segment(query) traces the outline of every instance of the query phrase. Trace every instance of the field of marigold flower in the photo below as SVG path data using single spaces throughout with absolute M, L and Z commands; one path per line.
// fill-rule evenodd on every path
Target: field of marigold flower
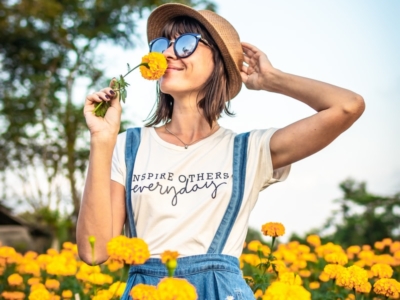
M 389 238 L 376 242 L 373 247 L 366 245 L 354 245 L 346 248 L 330 242 L 322 244 L 319 235 L 308 235 L 305 245 L 295 241 L 278 244 L 278 237 L 284 234 L 285 228 L 281 223 L 267 223 L 262 226 L 263 235 L 271 237 L 271 244 L 258 240 L 253 240 L 244 246 L 244 253 L 240 258 L 240 265 L 245 279 L 254 292 L 256 299 L 286 300 L 321 299 L 365 300 L 370 299 L 400 299 L 400 241 L 393 241 Z M 23 254 L 8 246 L 0 246 L 0 299 L 15 300 L 21 299 L 38 300 L 59 300 L 63 299 L 80 300 L 107 300 L 120 299 L 125 288 L 126 275 L 130 264 L 143 264 L 150 256 L 146 243 L 142 239 L 119 236 L 110 241 L 107 248 L 110 257 L 108 261 L 100 266 L 90 266 L 80 260 L 77 254 L 77 246 L 69 242 L 64 243 L 61 250 L 49 249 L 44 255 L 29 251 Z M 197 300 L 196 290 L 188 281 L 172 277 L 176 266 L 176 259 L 180 254 L 176 251 L 165 251 L 161 258 L 168 271 L 169 277 L 163 279 L 157 286 L 137 285 L 129 292 L 134 300 L 152 299 Z M 93 245 L 96 239 L 88 241 Z

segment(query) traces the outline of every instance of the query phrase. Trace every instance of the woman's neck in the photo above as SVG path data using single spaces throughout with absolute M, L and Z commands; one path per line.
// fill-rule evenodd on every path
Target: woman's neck
M 179 146 L 190 145 L 202 140 L 216 132 L 219 128 L 217 121 L 213 121 L 212 126 L 207 121 L 203 114 L 203 110 L 196 105 L 198 104 L 191 101 L 184 101 L 180 100 L 174 100 L 174 106 L 171 121 L 163 126 L 156 128 L 157 132 L 162 139 L 168 142 Z

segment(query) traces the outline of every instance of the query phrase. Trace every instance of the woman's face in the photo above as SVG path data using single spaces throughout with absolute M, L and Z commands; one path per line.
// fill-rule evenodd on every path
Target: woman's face
M 161 92 L 171 95 L 175 100 L 188 96 L 190 93 L 196 97 L 201 88 L 211 75 L 214 68 L 213 55 L 211 48 L 200 41 L 195 51 L 188 58 L 177 58 L 174 52 L 172 43 L 168 49 L 163 53 L 168 62 L 168 67 L 164 75 L 160 80 L 160 88 Z

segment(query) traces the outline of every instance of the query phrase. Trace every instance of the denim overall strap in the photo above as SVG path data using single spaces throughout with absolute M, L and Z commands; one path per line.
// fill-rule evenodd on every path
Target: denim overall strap
M 125 194 L 126 204 L 126 215 L 125 234 L 129 237 L 137 237 L 136 230 L 134 220 L 134 212 L 132 208 L 131 196 L 132 174 L 133 176 L 134 165 L 136 157 L 140 142 L 141 132 L 141 128 L 129 128 L 126 132 L 125 158 L 126 170 L 126 184 L 125 188 L 126 196 Z
M 220 224 L 218 229 L 208 250 L 207 254 L 216 253 L 221 254 L 231 231 L 241 206 L 245 185 L 247 154 L 249 132 L 246 133 L 238 134 L 235 138 L 234 142 L 233 163 L 233 183 L 231 199 Z

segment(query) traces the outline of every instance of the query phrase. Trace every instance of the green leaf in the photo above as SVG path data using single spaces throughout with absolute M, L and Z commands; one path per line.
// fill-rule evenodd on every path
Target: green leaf
M 122 100 L 125 104 L 125 101 L 127 97 L 127 93 L 126 89 L 123 89 L 121 92 Z

